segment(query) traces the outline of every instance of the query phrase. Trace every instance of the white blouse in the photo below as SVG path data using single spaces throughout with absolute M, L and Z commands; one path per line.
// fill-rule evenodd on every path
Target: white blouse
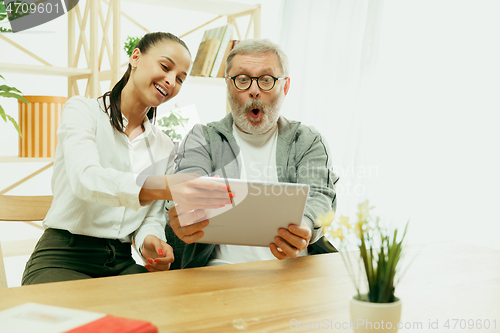
M 149 175 L 163 175 L 172 170 L 173 164 L 174 145 L 166 135 L 156 127 L 151 125 L 146 118 L 143 124 L 145 131 L 130 142 L 126 135 L 115 130 L 111 125 L 109 117 L 103 110 L 102 99 L 92 99 L 76 96 L 66 102 L 62 112 L 61 122 L 57 131 L 58 139 L 52 181 L 53 203 L 43 223 L 45 228 L 54 228 L 67 230 L 72 233 L 102 238 L 118 239 L 124 242 L 130 242 L 133 236 L 137 247 L 141 249 L 145 237 L 150 233 L 166 242 L 164 229 L 166 223 L 164 207 L 164 201 L 158 200 L 143 207 L 137 197 L 145 180 Z M 124 117 L 124 127 L 128 123 Z

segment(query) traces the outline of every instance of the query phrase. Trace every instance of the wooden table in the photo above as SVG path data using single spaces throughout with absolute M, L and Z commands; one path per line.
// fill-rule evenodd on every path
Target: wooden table
M 292 260 L 259 262 L 118 277 L 45 284 L 0 290 L 0 310 L 29 302 L 33 302 L 107 313 L 113 315 L 150 321 L 159 328 L 160 332 L 231 332 L 250 331 L 265 332 L 310 331 L 304 328 L 317 322 L 325 328 L 318 331 L 334 331 L 335 325 L 345 327 L 334 332 L 351 332 L 346 325 L 350 322 L 348 297 L 354 293 L 354 288 L 348 275 L 340 254 L 327 254 L 300 258 Z M 402 321 L 408 328 L 398 332 L 500 332 L 500 251 L 457 243 L 415 245 L 410 247 L 406 260 L 412 262 L 396 293 L 403 301 Z M 490 329 L 460 328 L 460 320 L 490 321 Z M 429 329 L 429 324 L 437 322 L 439 329 Z M 453 319 L 458 319 L 457 326 L 453 330 Z M 443 327 L 449 318 L 450 329 Z M 496 330 L 492 325 L 496 319 Z

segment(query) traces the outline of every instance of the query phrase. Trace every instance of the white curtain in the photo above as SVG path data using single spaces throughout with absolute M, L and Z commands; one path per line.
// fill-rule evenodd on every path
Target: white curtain
M 500 13 L 500 2 L 489 0 L 476 2 L 463 0 L 411 1 L 316 0 L 312 1 L 284 0 L 280 43 L 290 58 L 291 87 L 281 114 L 317 128 L 326 138 L 338 173 L 340 177 L 338 214 L 352 214 L 358 201 L 368 199 L 378 208 L 377 214 L 386 220 L 400 226 L 410 219 L 410 240 L 414 242 L 453 240 L 499 248 L 500 222 L 498 211 L 500 180 L 500 130 L 500 88 L 500 21 L 495 13 Z
M 285 103 L 283 115 L 292 119 L 297 119 L 318 129 L 325 137 L 331 151 L 336 172 L 342 178 L 338 185 L 338 212 L 345 214 L 351 213 L 359 201 L 366 197 L 370 174 L 376 175 L 378 167 L 368 165 L 364 151 L 362 126 L 363 114 L 367 112 L 366 106 L 369 101 L 374 67 L 377 56 L 377 48 L 379 43 L 382 0 L 366 1 L 311 1 L 289 0 L 284 2 L 281 44 L 290 58 L 291 89 Z

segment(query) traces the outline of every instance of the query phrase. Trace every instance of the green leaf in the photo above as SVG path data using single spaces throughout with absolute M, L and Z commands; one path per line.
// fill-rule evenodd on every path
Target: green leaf
M 0 21 L 4 20 L 7 16 L 6 7 L 3 0 L 0 0 Z
M 136 37 L 132 37 L 128 36 L 124 45 L 124 49 L 128 56 L 129 57 L 132 55 L 133 51 L 140 40 L 142 38 Z
M 17 123 L 11 116 L 7 115 L 6 116 L 12 123 L 15 127 L 18 132 L 19 136 L 23 137 L 22 136 L 22 134 L 19 127 Z
M 162 131 L 168 136 L 169 136 L 172 141 L 177 140 L 182 140 L 182 135 L 175 133 L 176 129 L 180 126 L 184 127 L 185 123 L 190 119 L 186 118 L 182 118 L 176 110 L 172 110 L 168 116 L 165 116 L 158 120 L 158 126 L 163 127 Z
M 11 87 L 6 85 L 0 85 L 0 91 L 11 92 L 13 91 L 22 94 L 22 92 L 16 88 L 15 87 Z
M 0 96 L 10 98 L 8 97 L 19 99 L 17 100 L 22 100 L 26 102 L 26 103 L 30 103 L 24 97 L 16 93 L 2 92 L 0 92 Z
M 372 265 L 372 259 L 367 250 L 365 239 L 365 232 L 363 231 L 362 230 L 360 239 L 361 241 L 361 245 L 359 246 L 360 250 L 361 257 L 362 257 L 368 284 L 369 290 L 370 301 L 372 301 L 373 303 L 372 296 L 373 298 L 372 292 L 374 289 L 373 279 L 372 274 L 373 274 Z
M 7 121 L 7 120 L 5 112 L 2 106 L 0 104 L 0 115 L 3 119 L 6 123 Z

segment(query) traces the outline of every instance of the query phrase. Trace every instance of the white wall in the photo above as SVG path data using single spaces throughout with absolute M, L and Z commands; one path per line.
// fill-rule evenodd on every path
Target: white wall
M 498 212 L 500 177 L 499 132 L 500 114 L 500 43 L 498 39 L 500 2 L 493 0 L 474 1 L 462 0 L 383 0 L 380 31 L 376 46 L 368 54 L 376 54 L 376 60 L 369 64 L 371 79 L 363 88 L 358 82 L 360 65 L 358 49 L 363 47 L 365 17 L 356 16 L 360 9 L 376 1 L 318 0 L 309 2 L 288 0 L 286 4 L 295 3 L 305 7 L 313 2 L 319 8 L 316 19 L 326 13 L 330 3 L 337 12 L 330 29 L 323 34 L 316 23 L 306 26 L 317 33 L 300 44 L 294 43 L 287 48 L 298 51 L 290 56 L 292 84 L 284 106 L 291 117 L 316 126 L 325 136 L 330 146 L 334 164 L 347 164 L 353 160 L 363 169 L 375 167 L 377 171 L 368 177 L 359 177 L 358 182 L 366 188 L 365 197 L 383 213 L 382 217 L 400 225 L 410 219 L 409 238 L 414 242 L 455 240 L 464 244 L 473 244 L 500 249 L 500 220 Z M 311 50 L 329 49 L 329 53 L 311 51 L 319 60 L 304 59 L 304 54 Z M 300 27 L 290 33 L 294 40 L 303 38 Z M 339 195 L 339 214 L 349 201 Z M 345 186 L 350 176 L 341 174 L 340 184 Z M 350 140 L 359 127 L 361 140 Z M 306 78 L 303 87 L 298 86 L 300 75 Z M 293 30 L 296 22 L 287 15 Z M 363 115 L 359 121 L 355 116 L 358 111 Z M 296 10 L 299 18 L 305 10 Z M 292 97 L 298 87 L 300 95 Z
M 409 2 L 389 2 L 385 5 L 380 50 L 378 77 L 383 78 L 376 92 L 378 96 L 374 99 L 373 112 L 368 112 L 366 122 L 367 136 L 378 137 L 368 149 L 371 160 L 380 167 L 381 175 L 372 184 L 379 196 L 385 197 L 384 205 L 395 208 L 399 215 L 412 219 L 413 240 L 427 241 L 452 240 L 499 249 L 500 219 L 497 213 L 500 159 L 498 152 L 500 133 L 497 128 L 500 121 L 499 81 L 500 71 L 500 45 L 497 34 L 500 24 L 495 14 L 500 10 L 498 1 L 440 1 Z

